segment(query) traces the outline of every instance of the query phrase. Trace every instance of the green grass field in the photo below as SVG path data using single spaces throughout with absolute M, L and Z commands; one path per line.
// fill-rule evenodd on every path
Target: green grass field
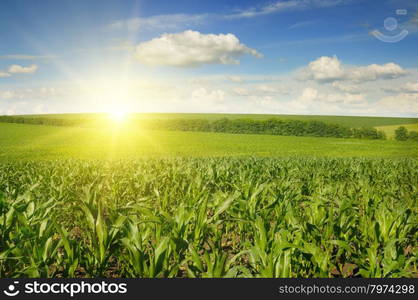
M 7 161 L 18 159 L 32 160 L 41 159 L 61 159 L 65 158 L 104 159 L 136 158 L 153 156 L 158 157 L 171 157 L 175 156 L 192 157 L 247 156 L 276 157 L 369 157 L 373 158 L 378 157 L 396 158 L 403 157 L 418 157 L 418 149 L 416 143 L 378 140 L 366 140 L 331 138 L 299 137 L 260 135 L 191 132 L 163 131 L 144 131 L 114 126 L 102 128 L 55 127 L 51 126 L 0 123 L 0 160 Z
M 211 121 L 223 118 L 234 119 L 238 119 L 245 118 L 257 120 L 264 119 L 275 118 L 283 120 L 294 120 L 309 121 L 314 120 L 343 125 L 351 127 L 371 127 L 402 124 L 418 124 L 418 119 L 416 118 L 375 117 L 345 116 L 328 116 L 306 115 L 285 115 L 251 114 L 214 114 L 192 113 L 149 113 L 145 114 L 134 114 L 132 118 L 143 119 L 206 119 Z M 63 118 L 74 119 L 107 118 L 107 116 L 103 114 L 51 114 L 47 115 L 26 115 L 26 117 L 57 118 L 59 119 Z
M 394 133 L 396 129 L 400 127 L 400 126 L 404 126 L 409 131 L 417 131 L 418 133 L 418 123 L 416 124 L 409 124 L 393 125 L 381 126 L 377 126 L 376 129 L 384 131 L 388 139 L 393 139 L 395 135 Z
M 417 221 L 418 181 L 418 143 L 383 140 L 308 137 L 146 130 L 108 121 L 108 125 L 98 128 L 0 123 L 0 277 L 159 277 L 418 277 Z M 394 124 L 392 118 L 382 120 L 362 119 L 366 124 Z M 358 122 L 344 116 L 349 124 Z

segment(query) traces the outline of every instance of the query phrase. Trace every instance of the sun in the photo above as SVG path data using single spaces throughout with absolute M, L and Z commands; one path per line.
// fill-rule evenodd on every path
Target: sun
M 128 117 L 128 113 L 126 111 L 120 110 L 117 110 L 109 112 L 109 116 L 111 120 L 117 123 L 121 123 L 126 121 Z

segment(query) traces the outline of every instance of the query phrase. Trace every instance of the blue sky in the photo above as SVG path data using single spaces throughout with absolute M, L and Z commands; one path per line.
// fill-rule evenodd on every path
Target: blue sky
M 118 110 L 145 112 L 209 112 L 413 116 L 418 117 L 418 1 L 392 0 L 377 1 L 357 0 L 190 1 L 145 1 L 87 0 L 57 1 L 1 0 L 0 5 L 0 114 L 58 113 L 65 112 L 102 112 Z M 384 39 L 399 36 L 399 41 L 389 43 Z

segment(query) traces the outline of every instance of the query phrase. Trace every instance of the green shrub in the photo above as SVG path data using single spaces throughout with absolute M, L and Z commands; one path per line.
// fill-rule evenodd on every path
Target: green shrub
M 408 138 L 408 130 L 403 126 L 399 126 L 395 131 L 395 139 L 399 141 L 406 141 Z

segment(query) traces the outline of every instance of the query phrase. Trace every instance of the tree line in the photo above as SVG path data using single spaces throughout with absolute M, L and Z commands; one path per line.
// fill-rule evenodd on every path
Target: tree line
M 352 128 L 337 124 L 332 124 L 320 121 L 281 120 L 276 118 L 262 120 L 246 119 L 232 119 L 224 118 L 212 121 L 204 119 L 140 119 L 133 121 L 139 123 L 140 127 L 145 129 L 162 130 L 192 131 L 213 132 L 219 132 L 241 134 L 264 134 L 290 136 L 334 137 L 339 138 L 378 139 L 386 139 L 385 133 L 371 127 Z M 0 116 L 0 122 L 7 122 L 33 124 L 61 126 L 83 126 L 93 122 L 91 118 L 77 119 L 64 119 L 36 117 Z
M 150 129 L 164 129 L 184 131 L 224 132 L 226 133 L 249 134 L 264 134 L 290 136 L 302 136 L 325 137 L 348 138 L 375 139 L 386 139 L 385 133 L 374 128 L 351 128 L 338 124 L 332 124 L 319 121 L 283 120 L 273 118 L 264 120 L 242 119 L 229 119 L 225 118 L 213 121 L 201 119 L 192 119 L 150 120 L 141 126 Z
M 87 119 L 72 119 L 74 118 L 68 119 L 53 118 L 37 117 L 30 117 L 10 116 L 0 116 L 0 122 L 14 123 L 25 124 L 41 125 L 62 126 L 76 126 L 81 125 L 86 123 Z

